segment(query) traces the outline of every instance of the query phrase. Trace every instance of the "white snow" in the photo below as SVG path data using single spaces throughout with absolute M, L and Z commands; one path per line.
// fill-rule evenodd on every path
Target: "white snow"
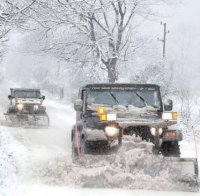
M 57 195 L 62 196 L 66 196 L 70 195 L 77 196 L 81 196 L 85 195 L 90 196 L 103 196 L 101 195 L 108 196 L 113 196 L 111 195 L 120 196 L 142 196 L 146 195 L 151 196 L 169 196 L 167 195 L 174 196 L 196 196 L 200 195 L 196 193 L 178 192 L 156 191 L 135 190 L 113 189 L 75 189 L 59 186 L 45 186 L 43 185 L 37 186 L 33 185 L 35 186 L 24 186 L 20 187 L 21 193 L 20 191 L 21 195 L 19 196 L 27 196 L 44 195 L 53 196 Z
M 0 177 L 1 183 L 0 187 L 1 195 L 9 196 L 54 195 L 81 195 L 85 194 L 90 195 L 142 195 L 166 195 L 170 194 L 175 195 L 200 195 L 200 194 L 184 192 L 175 192 L 151 191 L 152 189 L 157 190 L 174 190 L 177 186 L 170 181 L 166 171 L 162 171 L 161 176 L 152 177 L 138 170 L 132 171 L 132 165 L 137 166 L 137 162 L 143 163 L 146 155 L 150 156 L 148 160 L 152 159 L 150 151 L 151 144 L 142 143 L 140 139 L 136 138 L 132 141 L 129 137 L 125 138 L 124 147 L 114 156 L 102 155 L 96 156 L 88 155 L 87 159 L 80 160 L 80 164 L 73 164 L 71 160 L 71 128 L 75 120 L 75 113 L 71 105 L 58 103 L 57 101 L 48 101 L 46 104 L 50 119 L 50 129 L 28 129 L 5 127 L 0 126 Z M 192 155 L 192 145 L 187 149 L 188 144 L 183 142 L 181 146 L 185 156 Z M 141 149 L 131 149 L 131 145 L 139 145 Z M 138 190 L 144 187 L 148 190 Z M 82 188 L 80 187 L 94 187 L 92 188 Z M 128 188 L 135 188 L 135 190 L 131 190 Z M 147 172 L 151 172 L 151 167 Z M 123 167 L 124 163 L 127 166 Z
M 17 176 L 26 166 L 27 161 L 26 158 L 27 153 L 26 148 L 13 138 L 9 133 L 7 129 L 8 128 L 0 127 L 0 195 L 5 195 L 9 194 L 13 191 L 14 191 L 17 185 Z

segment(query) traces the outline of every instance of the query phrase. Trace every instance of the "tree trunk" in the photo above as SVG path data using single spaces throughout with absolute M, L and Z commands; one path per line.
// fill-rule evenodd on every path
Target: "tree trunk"
M 117 78 L 118 80 L 117 67 L 117 58 L 115 57 L 116 58 L 109 59 L 106 65 L 107 69 L 109 82 L 112 83 L 116 82 Z

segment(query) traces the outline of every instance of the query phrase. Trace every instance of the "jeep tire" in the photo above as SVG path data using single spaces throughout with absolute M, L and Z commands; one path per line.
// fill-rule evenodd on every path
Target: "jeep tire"
M 168 141 L 167 142 L 163 142 L 162 146 L 161 147 L 161 153 L 164 155 L 162 156 L 171 157 L 180 157 L 180 147 L 178 141 L 174 142 Z
M 86 142 L 84 138 L 81 138 L 80 145 L 80 154 L 82 155 L 90 153 L 89 152 L 89 146 L 87 142 Z

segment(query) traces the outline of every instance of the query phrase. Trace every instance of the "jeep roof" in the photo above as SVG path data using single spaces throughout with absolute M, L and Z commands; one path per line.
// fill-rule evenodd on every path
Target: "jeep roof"
M 85 85 L 82 87 L 81 87 L 82 89 L 86 88 L 95 87 L 95 86 L 99 87 L 103 86 L 110 87 L 114 86 L 113 87 L 121 86 L 122 87 L 128 86 L 129 88 L 129 86 L 133 87 L 131 86 L 136 87 L 154 87 L 159 89 L 160 87 L 159 85 L 153 84 L 143 84 L 127 83 L 95 83 L 93 84 L 89 84 Z
M 10 88 L 11 91 L 19 90 L 28 91 L 40 91 L 40 89 L 36 89 L 26 88 Z

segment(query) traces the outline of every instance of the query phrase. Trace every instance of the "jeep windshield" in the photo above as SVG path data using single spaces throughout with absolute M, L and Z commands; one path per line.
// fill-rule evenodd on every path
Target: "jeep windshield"
M 142 108 L 149 106 L 150 106 L 156 109 L 160 109 L 161 108 L 161 104 L 159 91 L 155 88 L 150 88 L 152 87 L 146 88 L 123 87 L 115 88 L 106 88 L 105 89 L 101 88 L 90 88 L 87 97 L 87 104 L 90 105 L 96 104 L 101 105 L 105 105 L 109 106 L 118 105 L 129 106 L 131 105 L 135 107 Z
M 21 90 L 18 90 L 14 91 L 14 96 L 18 98 L 40 98 L 40 91 L 31 91 Z

